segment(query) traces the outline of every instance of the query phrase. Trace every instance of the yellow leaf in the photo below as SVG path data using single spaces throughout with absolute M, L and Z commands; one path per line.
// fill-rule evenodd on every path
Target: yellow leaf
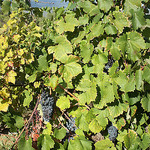
M 14 84 L 15 84 L 15 76 L 17 76 L 16 72 L 12 70 L 7 73 L 6 82 L 10 82 Z
M 5 68 L 7 67 L 7 63 L 6 65 L 3 61 L 0 61 L 0 71 L 3 75 L 5 72 Z
M 21 36 L 17 34 L 18 35 L 14 35 L 13 38 L 16 43 L 18 43 L 18 41 L 19 41 Z
M 13 53 L 12 50 L 9 50 L 8 54 L 7 52 L 7 57 L 13 57 Z
M 11 101 L 4 102 L 1 98 L 0 101 L 0 111 L 2 111 L 7 112 L 8 108 L 11 103 Z
M 40 82 L 35 82 L 34 85 L 35 88 L 38 88 L 40 86 Z
M 8 103 L 3 103 L 5 104 L 0 103 L 0 111 L 2 111 L 7 112 L 9 105 Z

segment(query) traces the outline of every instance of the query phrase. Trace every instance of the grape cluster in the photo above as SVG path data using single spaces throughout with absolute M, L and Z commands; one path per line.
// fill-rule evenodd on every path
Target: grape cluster
M 104 72 L 108 73 L 109 68 L 111 68 L 114 62 L 115 61 L 111 58 L 112 59 L 109 59 L 107 64 L 106 64 L 104 68 Z
M 115 139 L 116 139 L 118 135 L 118 131 L 116 127 L 112 125 L 111 126 L 107 128 L 109 136 L 109 138 L 111 141 L 115 141 Z
M 54 98 L 50 96 L 48 92 L 43 91 L 41 95 L 41 99 L 40 103 L 42 107 L 43 117 L 44 121 L 47 121 L 48 122 L 51 118 L 53 111 L 54 102 Z
M 75 132 L 76 128 L 77 129 L 75 125 L 75 118 L 71 117 L 70 116 L 70 120 L 69 118 L 67 122 L 66 121 L 66 126 L 69 131 L 74 132 Z

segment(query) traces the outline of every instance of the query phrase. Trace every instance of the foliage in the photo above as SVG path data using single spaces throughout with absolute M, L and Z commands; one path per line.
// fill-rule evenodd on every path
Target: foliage
M 149 50 L 149 34 L 148 34 L 150 23 L 146 12 L 149 5 L 149 0 L 140 0 L 136 1 L 130 0 L 96 0 L 81 0 L 70 1 L 67 9 L 61 8 L 45 8 L 39 9 L 39 12 L 47 11 L 47 17 L 41 18 L 36 13 L 32 14 L 33 10 L 27 5 L 21 5 L 19 1 L 12 1 L 17 3 L 17 7 L 10 6 L 9 12 L 10 17 L 7 23 L 1 28 L 0 41 L 0 108 L 1 112 L 0 117 L 3 118 L 1 123 L 6 124 L 12 131 L 21 130 L 23 126 L 17 123 L 27 119 L 24 115 L 28 110 L 33 109 L 43 90 L 47 90 L 55 100 L 54 111 L 50 121 L 44 122 L 46 126 L 41 126 L 39 117 L 39 125 L 35 131 L 33 136 L 27 138 L 27 133 L 23 134 L 18 144 L 18 149 L 22 149 L 22 145 L 28 149 L 33 149 L 33 144 L 37 142 L 36 146 L 40 149 L 46 150 L 48 149 L 91 150 L 93 148 L 97 150 L 102 149 L 147 149 L 150 145 L 150 89 L 150 80 L 149 76 L 150 72 Z M 112 124 L 118 131 L 118 135 L 116 139 L 112 141 L 109 140 L 109 135 L 107 130 Z M 75 118 L 75 122 L 76 132 L 70 132 L 65 126 L 66 122 L 72 117 Z M 91 137 L 100 132 L 104 138 L 95 142 Z M 16 129 L 12 130 L 13 125 L 8 120 L 13 117 Z M 4 0 L 3 5 L 4 9 L 10 1 Z M 35 129 L 31 126 L 30 130 Z M 41 110 L 40 104 L 38 110 Z M 69 132 L 69 136 L 65 133 Z M 63 139 L 68 138 L 68 140 Z

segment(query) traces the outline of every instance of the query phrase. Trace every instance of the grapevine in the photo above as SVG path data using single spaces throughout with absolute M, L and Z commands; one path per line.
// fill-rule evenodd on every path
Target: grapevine
M 136 1 L 130 0 L 65 0 L 69 3 L 67 8 L 31 8 L 30 1 L 14 0 L 4 0 L 0 3 L 2 15 L 7 16 L 9 18 L 0 29 L 0 124 L 2 135 L 6 129 L 8 133 L 17 134 L 11 148 L 22 149 L 23 144 L 25 149 L 63 149 L 70 150 L 87 149 L 85 150 L 114 149 L 120 150 L 125 149 L 140 149 L 144 150 L 149 149 L 150 145 L 150 115 L 150 80 L 149 76 L 150 72 L 150 59 L 149 55 L 150 51 L 149 36 L 149 14 L 148 12 L 150 4 L 148 0 L 140 0 Z

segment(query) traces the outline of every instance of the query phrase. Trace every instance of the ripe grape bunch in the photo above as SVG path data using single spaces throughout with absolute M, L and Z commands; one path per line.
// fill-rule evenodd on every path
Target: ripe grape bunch
M 74 132 L 75 132 L 76 128 L 77 129 L 75 125 L 75 118 L 71 117 L 70 116 L 70 120 L 69 118 L 67 122 L 66 121 L 66 126 L 69 131 Z
M 109 138 L 111 141 L 115 141 L 115 139 L 116 139 L 118 135 L 118 131 L 116 127 L 112 125 L 109 127 L 108 127 L 107 131 L 108 129 Z
M 44 121 L 47 121 L 48 122 L 51 118 L 53 111 L 54 102 L 54 98 L 50 96 L 48 92 L 43 91 L 41 95 L 41 99 L 40 103 L 42 107 L 43 117 Z

